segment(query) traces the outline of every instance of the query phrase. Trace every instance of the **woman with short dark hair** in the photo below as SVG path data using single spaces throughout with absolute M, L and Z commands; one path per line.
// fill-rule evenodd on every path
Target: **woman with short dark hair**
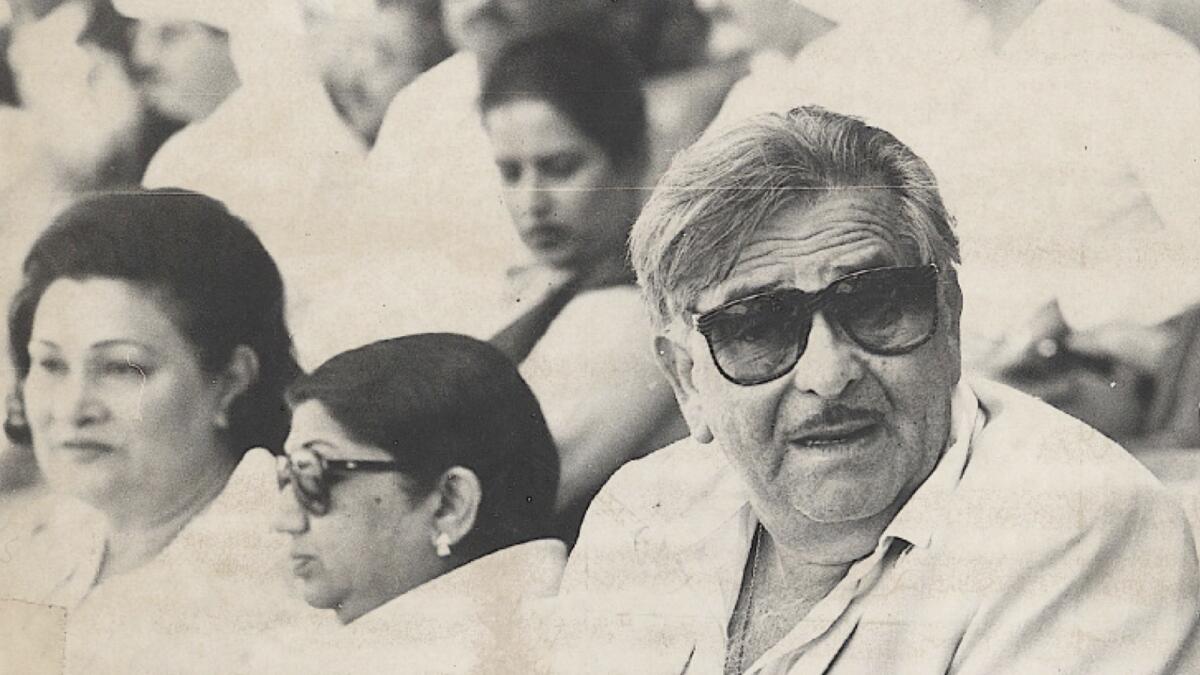
M 505 189 L 505 202 L 519 235 L 534 257 L 534 264 L 513 274 L 519 314 L 491 340 L 516 362 L 540 400 L 562 457 L 562 481 L 557 504 L 560 534 L 572 541 L 591 497 L 617 468 L 684 435 L 684 428 L 673 395 L 650 355 L 651 334 L 627 258 L 625 241 L 640 208 L 647 157 L 647 118 L 641 80 L 635 62 L 614 46 L 580 35 L 558 33 L 514 45 L 500 55 L 485 79 L 480 107 Z
M 512 621 L 521 600 L 554 594 L 565 558 L 565 547 L 550 537 L 559 459 L 537 401 L 510 361 L 494 347 L 472 338 L 451 334 L 419 334 L 377 342 L 339 354 L 295 382 L 288 393 L 295 420 L 277 468 L 281 495 L 274 529 L 290 536 L 292 569 L 310 606 L 332 610 L 347 629 L 280 641 L 289 653 L 297 643 L 313 646 L 316 652 L 299 650 L 309 667 L 334 658 L 340 673 L 361 665 L 361 672 L 373 672 L 382 664 L 404 664 L 408 672 L 489 671 L 480 667 L 497 653 L 518 649 Z
M 225 626 L 262 627 L 294 610 L 285 586 L 270 569 L 274 561 L 264 547 L 270 515 L 257 506 L 271 479 L 271 456 L 253 446 L 279 446 L 290 426 L 283 389 L 298 372 L 284 318 L 284 289 L 275 263 L 247 226 L 210 198 L 176 189 L 115 193 L 87 198 L 65 211 L 36 242 L 25 260 L 23 284 L 11 305 L 8 330 L 17 385 L 9 400 L 5 430 L 13 442 L 30 444 L 55 502 L 48 520 L 31 523 L 1 581 L 0 595 L 71 608 L 69 662 L 81 672 L 187 669 L 212 641 L 223 642 L 222 659 L 244 653 L 245 638 L 227 634 Z

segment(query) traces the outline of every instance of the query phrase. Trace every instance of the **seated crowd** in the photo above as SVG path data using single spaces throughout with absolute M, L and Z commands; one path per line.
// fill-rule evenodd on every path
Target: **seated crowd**
M 873 0 L 286 0 L 264 4 L 167 0 L 13 0 L 0 40 L 0 144 L 0 201 L 9 366 L 4 372 L 6 449 L 0 450 L 0 629 L 21 625 L 24 639 L 0 647 L 0 664 L 55 664 L 56 672 L 773 673 L 1189 673 L 1200 669 L 1200 570 L 1190 511 L 1137 458 L 1142 448 L 1200 446 L 1200 283 L 1186 263 L 1200 248 L 1200 208 L 1186 190 L 1200 178 L 1200 95 L 1168 106 L 1146 77 L 1199 95 L 1200 53 L 1182 37 L 1108 0 L 936 0 L 911 11 Z

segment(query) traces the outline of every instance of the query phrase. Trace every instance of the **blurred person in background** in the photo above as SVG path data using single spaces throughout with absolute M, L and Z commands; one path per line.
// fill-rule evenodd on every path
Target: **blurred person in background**
M 180 186 L 215 196 L 252 226 L 278 261 L 289 289 L 289 312 L 297 329 L 297 342 L 310 367 L 339 352 L 397 332 L 372 333 L 368 339 L 346 341 L 321 314 L 358 297 L 359 293 L 341 294 L 328 303 L 323 289 L 349 272 L 374 267 L 363 259 L 376 252 L 404 250 L 389 243 L 395 222 L 364 222 L 352 207 L 363 173 L 365 157 L 377 123 L 372 120 L 403 80 L 441 58 L 446 49 L 436 0 L 290 0 L 268 3 L 243 3 L 230 0 L 196 3 L 173 0 L 116 0 L 118 9 L 141 20 L 195 21 L 224 31 L 240 87 L 207 117 L 195 122 L 172 138 L 154 157 L 143 182 L 147 187 Z M 354 315 L 365 320 L 374 314 L 368 309 Z
M 8 400 L 5 430 L 13 442 L 31 449 L 51 491 L 42 507 L 5 521 L 9 554 L 0 565 L 0 597 L 69 609 L 65 663 L 71 673 L 227 671 L 247 657 L 247 637 L 273 623 L 288 621 L 301 607 L 288 592 L 276 554 L 267 546 L 273 458 L 255 446 L 279 447 L 290 427 L 283 389 L 299 373 L 283 314 L 283 286 L 274 262 L 248 227 L 209 197 L 178 191 L 124 192 L 86 198 L 61 214 L 33 246 L 24 264 L 24 284 L 13 300 L 7 329 L 18 383 Z
M 278 462 L 278 495 L 274 528 L 290 541 L 290 567 L 302 596 L 312 607 L 330 611 L 337 621 L 318 633 L 269 636 L 260 654 L 262 670 L 335 673 L 389 672 L 524 672 L 503 659 L 517 658 L 524 649 L 514 621 L 522 601 L 554 594 L 566 556 L 562 542 L 549 538 L 559 466 L 554 444 L 533 393 L 504 354 L 483 342 L 455 334 L 420 334 L 380 341 L 335 356 L 288 388 L 294 423 Z
M 319 72 L 323 73 L 327 91 L 340 115 L 363 139 L 368 148 L 374 144 L 387 109 L 396 93 L 423 72 L 449 56 L 452 48 L 442 30 L 440 0 L 378 0 L 371 11 L 349 15 L 312 12 L 309 33 L 310 51 Z
M 1189 271 L 1200 248 L 1200 204 L 1191 195 L 1200 179 L 1200 53 L 1182 38 L 1105 0 L 1009 0 L 985 3 L 939 0 L 901 7 L 873 0 L 804 0 L 801 4 L 827 21 L 826 32 L 781 66 L 757 71 L 735 86 L 713 130 L 753 112 L 816 104 L 867 118 L 904 136 L 934 169 L 948 204 L 963 223 L 963 290 L 971 299 L 963 318 L 964 359 L 969 367 L 999 377 L 1041 396 L 1126 444 L 1200 444 L 1200 427 L 1194 414 L 1200 376 L 1184 367 L 1200 336 L 1194 316 L 1200 296 L 1200 278 Z
M 70 1 L 47 8 L 44 14 L 36 14 L 33 7 L 16 13 L 6 54 L 13 84 L 11 105 L 0 108 L 5 123 L 0 129 L 0 142 L 6 162 L 0 168 L 0 201 L 5 208 L 5 236 L 8 250 L 21 253 L 56 211 L 64 207 L 74 196 L 90 190 L 134 185 L 140 178 L 141 133 L 146 115 L 122 57 L 126 26 L 105 2 Z
M 398 244 L 407 248 L 422 248 L 442 254 L 491 279 L 501 279 L 505 270 L 529 256 L 507 226 L 508 216 L 501 200 L 502 188 L 491 164 L 487 138 L 476 110 L 482 81 L 505 46 L 537 36 L 567 30 L 606 37 L 628 48 L 641 59 L 649 103 L 649 161 L 646 180 L 652 182 L 661 159 L 687 143 L 709 121 L 733 78 L 723 66 L 708 69 L 707 17 L 689 0 L 637 0 L 615 3 L 602 0 L 444 0 L 443 11 L 445 29 L 458 52 L 417 79 L 394 99 L 368 161 L 369 176 L 360 196 L 352 201 L 360 208 L 354 220 L 385 223 L 395 229 Z M 488 329 L 476 328 L 470 334 L 487 334 Z
M 558 33 L 515 44 L 500 54 L 483 82 L 480 107 L 504 190 L 504 200 L 518 234 L 535 259 L 533 264 L 513 270 L 509 276 L 519 313 L 493 340 L 516 362 L 541 402 L 561 456 L 562 476 L 557 504 L 563 536 L 572 541 L 590 499 L 618 467 L 680 438 L 686 432 L 669 386 L 655 364 L 650 348 L 651 332 L 627 259 L 625 240 L 640 209 L 648 157 L 645 101 L 636 65 L 616 47 L 575 33 Z
M 149 17 L 139 21 L 132 27 L 133 35 L 130 57 L 142 94 L 149 104 L 162 115 L 181 124 L 189 124 L 203 119 L 213 112 L 240 84 L 229 52 L 228 37 L 223 31 L 197 21 L 168 20 Z

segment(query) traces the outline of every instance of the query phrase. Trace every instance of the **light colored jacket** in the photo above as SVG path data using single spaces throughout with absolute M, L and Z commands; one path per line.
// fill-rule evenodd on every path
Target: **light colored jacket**
M 882 535 L 875 553 L 852 566 L 843 581 L 747 673 L 1149 673 L 1196 672 L 1196 665 L 1182 663 L 1195 636 L 1200 600 L 1200 579 L 1192 536 L 1184 515 L 1149 472 L 1121 448 L 1080 423 L 1027 396 L 993 383 L 960 384 L 953 405 L 954 440 L 936 467 Z M 564 576 L 562 595 L 566 615 L 589 622 L 591 634 L 610 633 L 606 650 L 632 671 L 655 672 L 720 673 L 724 663 L 725 637 L 756 522 L 745 491 L 719 447 L 686 440 L 621 469 L 593 503 Z M 613 672 L 608 663 L 594 672 Z

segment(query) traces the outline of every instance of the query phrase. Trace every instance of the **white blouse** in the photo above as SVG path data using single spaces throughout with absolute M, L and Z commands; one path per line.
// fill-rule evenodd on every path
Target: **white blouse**
M 529 665 L 548 647 L 526 630 L 525 612 L 556 593 L 566 558 L 565 546 L 558 540 L 543 539 L 500 550 L 446 573 L 394 599 L 344 626 L 338 625 L 331 612 L 325 612 L 327 624 L 316 629 L 275 631 L 261 641 L 251 669 L 255 672 L 312 672 L 324 675 L 393 672 L 414 673 L 489 673 L 530 672 Z
M 282 566 L 287 556 L 277 546 L 285 542 L 270 535 L 274 473 L 273 459 L 266 450 L 254 449 L 245 456 L 218 497 L 195 517 L 159 555 L 143 566 L 96 584 L 103 558 L 105 537 L 102 517 L 81 504 L 63 501 L 54 505 L 7 548 L 13 553 L 0 566 L 0 597 L 66 610 L 66 636 L 63 657 L 65 673 L 194 672 L 236 672 L 244 670 L 253 636 L 270 626 L 312 620 L 312 611 L 290 591 Z

